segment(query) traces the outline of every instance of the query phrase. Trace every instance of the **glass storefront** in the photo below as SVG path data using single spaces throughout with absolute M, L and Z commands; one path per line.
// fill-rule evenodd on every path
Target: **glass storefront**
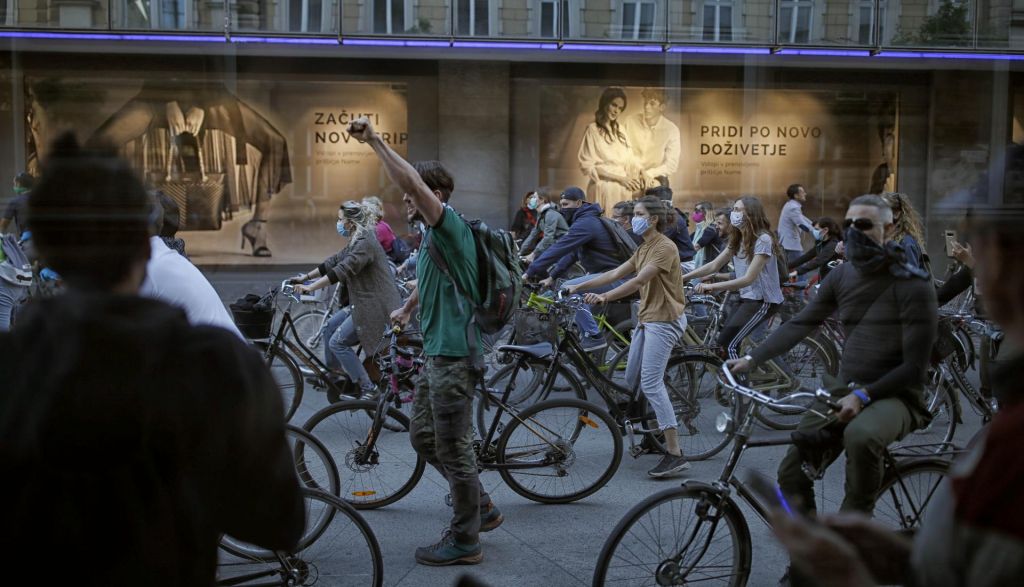
M 594 179 L 593 169 L 623 154 L 636 158 L 644 178 L 671 186 L 680 210 L 705 200 L 721 207 L 740 195 L 758 195 L 776 215 L 790 183 L 806 185 L 808 216 L 838 215 L 857 194 L 897 190 L 908 194 L 926 220 L 935 204 L 982 181 L 1003 181 L 981 174 L 1013 144 L 1024 141 L 1024 93 L 1020 73 L 1024 4 L 1018 1 L 856 0 L 845 2 L 810 0 L 668 2 L 664 0 L 200 0 L 9 0 L 2 5 L 4 145 L 0 146 L 0 173 L 8 183 L 19 170 L 35 171 L 52 138 L 69 129 L 83 141 L 114 143 L 150 183 L 181 200 L 186 241 L 198 264 L 305 264 L 337 249 L 333 218 L 341 200 L 380 195 L 389 221 L 403 227 L 400 197 L 368 149 L 347 135 L 346 124 L 360 115 L 369 115 L 393 147 L 411 159 L 439 158 L 455 171 L 457 208 L 499 226 L 507 225 L 527 191 L 578 185 L 606 207 L 636 194 Z M 254 258 L 238 250 L 240 226 L 255 215 L 268 216 L 273 258 Z M 614 102 L 624 141 L 602 141 L 594 122 Z M 929 244 L 941 264 L 942 226 L 929 224 Z M 185 184 L 181 175 L 200 172 L 202 185 Z

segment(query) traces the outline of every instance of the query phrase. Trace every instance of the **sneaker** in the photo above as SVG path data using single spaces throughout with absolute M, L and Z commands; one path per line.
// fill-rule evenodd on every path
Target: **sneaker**
M 486 507 L 481 508 L 480 515 L 480 532 L 489 532 L 499 527 L 503 522 L 503 517 L 498 508 L 493 503 L 489 503 Z
M 462 564 L 478 564 L 482 559 L 482 550 L 480 544 L 464 545 L 457 543 L 450 531 L 446 530 L 440 541 L 432 545 L 416 549 L 415 558 L 418 563 L 431 566 L 442 566 Z
M 375 386 L 365 388 L 361 388 L 359 398 L 361 400 L 365 400 L 374 401 L 378 399 L 380 394 L 379 389 Z
M 594 336 L 586 335 L 581 338 L 581 345 L 584 350 L 588 352 L 592 352 L 604 349 L 608 346 L 606 339 L 599 334 Z
M 659 464 L 647 473 L 652 477 L 659 478 L 666 477 L 690 468 L 690 464 L 683 455 L 676 456 L 669 454 L 665 454 Z

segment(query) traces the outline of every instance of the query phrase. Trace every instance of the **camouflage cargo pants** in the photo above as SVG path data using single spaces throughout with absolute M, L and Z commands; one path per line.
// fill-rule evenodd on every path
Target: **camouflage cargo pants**
M 412 444 L 417 453 L 438 470 L 448 480 L 454 513 L 450 527 L 456 540 L 464 544 L 474 544 L 478 542 L 480 523 L 480 509 L 490 504 L 490 498 L 479 482 L 477 465 L 473 448 L 474 432 L 471 416 L 474 376 L 467 359 L 455 359 L 431 356 L 419 377 L 414 398 L 410 435 Z

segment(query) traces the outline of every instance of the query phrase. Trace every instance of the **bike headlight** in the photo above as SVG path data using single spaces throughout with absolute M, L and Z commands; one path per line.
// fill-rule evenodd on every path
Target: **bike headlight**
M 733 420 L 729 413 L 722 411 L 717 417 L 715 427 L 719 433 L 727 434 L 732 432 L 734 424 Z

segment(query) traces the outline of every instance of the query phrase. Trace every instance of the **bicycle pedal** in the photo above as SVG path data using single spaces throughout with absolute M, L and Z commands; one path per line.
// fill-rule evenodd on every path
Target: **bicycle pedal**
M 630 453 L 633 458 L 636 458 L 648 452 L 646 449 L 638 445 L 630 447 Z

